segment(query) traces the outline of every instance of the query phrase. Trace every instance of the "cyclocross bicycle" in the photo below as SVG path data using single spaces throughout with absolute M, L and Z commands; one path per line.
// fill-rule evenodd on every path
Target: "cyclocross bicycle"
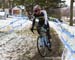
M 44 28 L 44 26 L 42 27 L 40 27 L 40 34 L 37 39 L 37 47 L 39 54 L 43 57 L 47 57 L 45 56 L 49 53 L 47 53 L 48 50 L 51 51 L 51 43 L 48 39 L 47 33 L 47 29 Z
M 37 47 L 39 54 L 43 57 L 45 57 L 47 54 L 48 49 L 50 52 L 51 50 L 51 44 L 49 40 L 48 39 L 47 33 L 47 29 L 46 29 L 43 27 L 41 27 L 40 30 L 40 34 L 37 39 Z

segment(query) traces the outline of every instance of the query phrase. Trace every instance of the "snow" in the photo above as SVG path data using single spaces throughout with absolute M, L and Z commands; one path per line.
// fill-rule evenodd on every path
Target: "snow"
M 75 32 L 75 27 L 72 27 L 68 25 L 63 23 L 61 24 L 54 22 L 50 22 L 50 25 L 53 29 L 54 27 L 54 29 L 57 33 L 59 37 L 61 40 L 61 42 L 63 38 L 64 40 L 63 44 L 65 45 L 67 44 L 70 45 L 66 47 L 69 48 L 70 47 L 72 51 L 75 51 L 75 34 L 74 36 Z M 61 37 L 62 37 L 62 38 L 61 39 Z M 65 42 L 66 42 L 66 43 L 65 44 Z
M 70 52 L 71 53 L 71 57 L 70 60 L 72 60 L 74 58 L 75 59 L 74 55 L 75 57 L 75 26 L 70 26 L 64 23 L 59 22 L 56 18 L 56 21 L 55 22 L 51 21 L 49 21 L 50 27 L 52 27 L 57 33 L 61 41 L 65 47 L 65 49 L 66 47 L 69 52 L 68 51 L 66 55 Z M 18 30 L 22 30 L 23 28 L 28 29 L 31 27 L 32 22 L 30 21 L 29 20 L 27 17 L 14 17 L 14 16 L 11 18 L 7 18 L 7 20 L 0 20 L 0 31 L 7 31 Z M 1 42 L 3 39 L 0 38 L 1 41 L 0 41 L 0 45 L 1 44 L 7 43 L 5 42 L 9 40 L 7 37 L 7 40 L 2 42 Z M 7 36 L 8 36 L 8 35 L 7 34 Z M 13 36 L 12 35 L 12 37 L 13 37 Z M 2 38 L 3 38 L 3 37 L 2 36 Z M 9 38 L 10 38 L 10 37 L 9 36 Z M 72 53 L 73 53 L 73 54 L 72 55 Z
M 66 49 L 67 49 L 67 53 L 65 53 L 66 54 L 66 58 L 64 60 L 73 60 L 74 59 L 75 60 L 75 26 L 70 26 L 64 23 L 61 23 L 61 22 L 53 22 L 51 21 L 49 23 L 51 28 L 52 27 L 57 33 L 62 43 L 62 42 Z M 69 53 L 70 53 L 70 54 Z M 69 55 L 68 55 L 69 54 Z
M 30 20 L 26 17 L 11 17 L 13 18 L 9 18 L 6 20 L 0 20 L 0 31 L 4 31 L 17 30 L 21 30 L 25 27 L 27 26 L 28 29 L 31 25 L 31 21 L 28 21 Z
M 4 12 L 0 12 L 0 16 L 3 16 L 7 13 Z
M 36 42 L 37 40 L 36 40 L 36 37 L 37 37 L 36 34 L 35 37 L 33 38 L 33 35 L 31 34 L 32 32 L 31 31 L 25 31 L 27 33 L 23 36 L 22 35 L 19 35 L 16 33 L 13 32 L 12 33 L 0 33 L 0 60 L 25 60 L 23 58 L 26 58 L 27 56 L 30 57 L 30 58 L 34 56 L 37 51 L 36 49 L 37 47 L 36 45 Z M 29 52 L 29 53 L 26 53 L 26 52 Z M 22 57 L 24 55 L 24 57 Z M 24 54 L 25 54 L 25 55 Z

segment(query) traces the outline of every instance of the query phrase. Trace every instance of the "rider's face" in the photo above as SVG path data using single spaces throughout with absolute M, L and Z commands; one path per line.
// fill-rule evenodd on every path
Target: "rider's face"
M 40 14 L 40 10 L 35 10 L 35 14 Z

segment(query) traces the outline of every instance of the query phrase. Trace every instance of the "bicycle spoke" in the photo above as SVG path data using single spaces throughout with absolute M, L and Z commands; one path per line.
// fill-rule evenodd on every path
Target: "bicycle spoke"
M 42 57 L 46 56 L 47 53 L 47 49 L 45 45 L 43 40 L 41 39 L 43 38 L 38 37 L 37 41 L 37 45 L 38 51 Z

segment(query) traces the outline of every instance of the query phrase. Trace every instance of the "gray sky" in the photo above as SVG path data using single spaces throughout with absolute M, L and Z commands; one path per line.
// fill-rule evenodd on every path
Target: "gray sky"
M 66 3 L 69 7 L 70 5 L 70 1 L 72 0 L 66 0 Z M 75 3 L 74 1 L 74 5 L 75 7 Z

